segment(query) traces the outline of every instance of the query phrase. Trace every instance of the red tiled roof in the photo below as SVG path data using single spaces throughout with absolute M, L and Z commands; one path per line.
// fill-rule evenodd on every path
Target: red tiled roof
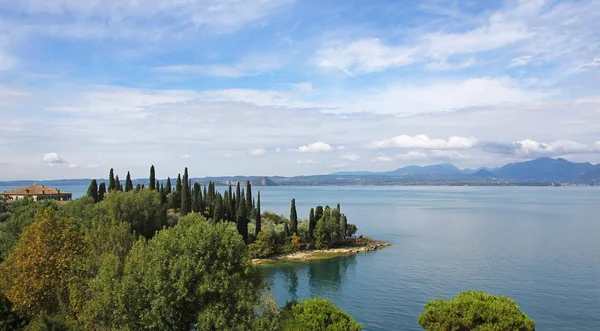
M 12 195 L 51 195 L 64 194 L 66 195 L 71 193 L 58 190 L 58 189 L 47 187 L 40 185 L 35 184 L 29 186 L 9 191 L 2 192 L 1 194 Z

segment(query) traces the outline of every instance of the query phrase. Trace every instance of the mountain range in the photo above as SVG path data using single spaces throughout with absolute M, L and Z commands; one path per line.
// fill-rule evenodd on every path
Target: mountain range
M 594 165 L 588 162 L 584 163 L 576 163 L 560 158 L 538 158 L 530 161 L 512 163 L 496 168 L 460 169 L 449 163 L 425 166 L 407 166 L 390 171 L 377 172 L 361 171 L 339 172 L 323 175 L 285 177 L 281 176 L 238 176 L 191 178 L 192 182 L 197 182 L 205 184 L 211 181 L 221 185 L 226 185 L 249 181 L 256 186 L 275 186 L 282 185 L 299 186 L 322 185 L 544 185 L 567 184 L 600 185 L 600 164 Z M 37 183 L 50 186 L 55 185 L 87 185 L 91 179 L 66 179 L 64 180 L 40 181 L 25 180 L 21 181 L 10 181 L 0 182 L 0 185 L 21 186 Z M 147 183 L 146 177 L 133 180 L 134 185 Z M 107 181 L 100 178 L 100 182 Z

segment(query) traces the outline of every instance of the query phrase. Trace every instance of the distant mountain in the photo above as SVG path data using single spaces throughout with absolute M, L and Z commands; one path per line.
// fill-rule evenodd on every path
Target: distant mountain
M 402 176 L 431 175 L 453 175 L 462 174 L 461 170 L 452 164 L 446 163 L 447 164 L 442 164 L 426 166 L 407 166 L 387 173 L 391 175 Z
M 473 173 L 472 172 L 472 176 L 481 177 L 487 177 L 492 178 L 497 176 L 493 173 L 483 168 L 479 170 Z
M 600 183 L 600 164 L 596 165 L 592 168 L 592 169 L 585 173 L 579 178 L 581 181 L 588 182 Z
M 508 164 L 495 170 L 493 173 L 499 177 L 504 178 L 508 178 L 521 181 L 543 182 L 556 181 L 570 181 L 579 179 L 584 174 L 592 170 L 595 166 L 590 163 L 574 163 L 561 158 L 556 159 L 548 158 L 540 158 L 529 161 Z

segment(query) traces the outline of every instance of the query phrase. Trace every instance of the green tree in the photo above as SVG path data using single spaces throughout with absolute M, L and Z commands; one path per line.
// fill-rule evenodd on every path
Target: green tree
M 260 192 L 259 190 L 258 194 L 256 211 L 255 212 L 255 220 L 256 224 L 255 229 L 255 234 L 258 238 L 258 234 L 262 231 L 262 222 L 260 196 Z
M 216 196 L 215 202 L 215 206 L 213 209 L 213 213 L 212 218 L 214 222 L 218 222 L 223 220 L 224 218 L 224 211 L 223 206 L 222 197 L 220 193 L 219 192 Z
M 181 209 L 180 211 L 182 215 L 187 215 L 190 211 L 191 213 L 191 196 L 189 184 L 188 171 L 188 170 L 187 166 L 184 170 L 184 175 L 182 180 L 181 197 Z
M 201 204 L 200 200 L 201 198 L 201 193 L 200 184 L 195 182 L 193 187 L 192 194 L 192 211 L 197 213 L 200 212 L 200 208 Z
M 342 232 L 341 221 L 342 217 L 339 207 L 337 207 L 331 210 L 331 220 L 334 224 L 335 222 L 336 227 L 332 235 L 333 239 L 334 242 L 338 242 L 342 241 L 343 235 L 342 236 L 343 230 Z
M 172 208 L 177 210 L 181 207 L 182 201 L 181 196 L 182 198 L 182 185 L 181 176 L 179 173 L 176 181 L 175 190 L 172 194 Z
M 321 206 L 317 206 L 315 210 L 315 222 L 317 222 L 323 217 L 324 211 L 323 207 Z
M 312 240 L 316 226 L 317 220 L 316 222 L 315 216 L 315 212 L 314 208 L 312 208 L 310 209 L 309 218 L 309 237 Z
M 156 231 L 167 225 L 167 214 L 165 206 L 162 205 L 159 192 L 148 190 L 141 190 L 138 192 L 119 192 L 107 195 L 105 200 L 97 206 L 98 209 L 97 214 L 105 217 L 106 221 L 113 220 L 121 220 L 130 224 L 132 229 L 138 234 L 148 238 L 154 235 Z
M 512 300 L 505 296 L 497 296 L 477 291 L 468 291 L 461 293 L 453 299 L 446 300 L 442 299 L 438 299 L 428 302 L 425 306 L 425 312 L 421 314 L 418 320 L 419 325 L 426 330 L 455 330 L 460 331 L 465 330 L 477 330 L 481 331 L 488 330 L 509 330 L 528 331 L 535 330 L 535 323 L 525 313 L 521 312 L 517 304 Z
M 245 244 L 240 236 L 232 234 L 233 229 L 230 223 L 218 223 L 213 226 L 207 223 L 206 219 L 198 214 L 191 214 L 179 219 L 179 223 L 172 228 L 159 232 L 151 241 L 138 241 L 134 246 L 122 270 L 123 277 L 115 277 L 108 283 L 119 289 L 114 298 L 115 304 L 109 304 L 106 310 L 116 307 L 115 313 L 106 312 L 111 320 L 107 324 L 112 327 L 126 327 L 132 330 L 249 330 L 255 314 L 254 309 L 260 299 L 264 286 L 259 272 L 252 264 Z M 118 264 L 114 264 L 107 269 L 113 269 L 112 276 L 119 275 Z M 110 286 L 102 286 L 109 295 L 114 293 Z
M 59 312 L 60 305 L 66 296 L 66 289 L 65 285 L 73 259 L 83 251 L 83 245 L 82 238 L 79 232 L 75 230 L 70 219 L 59 216 L 55 211 L 49 209 L 36 214 L 34 223 L 24 231 L 15 248 L 0 266 L 0 274 L 4 277 L 0 278 L 0 290 L 13 304 L 15 310 L 26 312 L 30 317 L 43 313 L 55 314 Z
M 94 202 L 98 202 L 99 200 L 98 191 L 98 187 L 96 179 L 92 179 L 87 191 L 87 196 L 93 198 Z
M 172 193 L 172 187 L 170 177 L 168 177 L 166 183 L 165 188 L 165 192 L 166 190 L 167 195 Z
M 115 190 L 118 191 L 123 192 L 123 186 L 122 186 L 118 175 L 116 175 L 115 182 Z
M 253 258 L 265 258 L 270 256 L 274 254 L 276 249 L 275 242 L 272 232 L 268 231 L 262 231 L 257 234 L 257 239 L 252 243 L 248 245 L 248 249 L 250 254 Z
M 236 220 L 238 233 L 242 236 L 244 242 L 247 242 L 248 238 L 248 221 L 246 209 L 246 205 L 243 199 L 242 199 L 240 203 L 238 203 L 238 207 Z
M 156 182 L 155 169 L 154 165 L 151 165 L 149 179 L 149 189 L 151 190 L 155 190 L 156 188 Z
M 348 225 L 346 215 L 344 214 L 342 214 L 341 219 L 342 238 L 342 240 L 346 240 L 349 236 L 349 233 L 352 231 L 348 229 Z
M 12 303 L 0 292 L 0 330 L 5 331 L 16 330 L 20 330 L 24 328 L 28 323 L 27 317 L 23 313 L 13 311 L 12 307 Z
M 252 196 L 251 185 L 250 181 L 247 181 L 246 190 L 246 195 L 245 199 L 247 215 L 248 218 L 253 218 L 252 211 L 253 213 L 253 205 Z
M 291 201 L 290 220 L 290 230 L 291 234 L 297 233 L 298 225 L 298 221 L 296 209 L 295 199 L 292 199 Z
M 127 173 L 125 187 L 125 192 L 128 192 L 133 190 L 134 189 L 130 174 L 129 170 Z
M 99 201 L 103 201 L 106 193 L 106 186 L 104 182 L 101 182 L 98 189 L 98 199 Z
M 331 301 L 321 298 L 312 298 L 304 301 L 294 302 L 288 305 L 283 323 L 283 331 L 290 331 L 354 331 L 361 330 L 362 326 L 354 320 L 351 316 L 335 306 Z
M 109 172 L 109 181 L 108 192 L 112 192 L 115 191 L 116 187 L 114 173 L 114 171 L 112 167 Z

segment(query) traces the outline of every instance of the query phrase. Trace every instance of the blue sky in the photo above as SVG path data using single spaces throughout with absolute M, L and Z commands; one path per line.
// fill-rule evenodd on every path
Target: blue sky
M 600 0 L 412 1 L 194 0 L 162 1 L 0 0 L 0 161 L 0 179 L 104 177 L 111 166 L 121 173 L 131 170 L 134 177 L 145 177 L 150 163 L 156 166 L 159 177 L 172 176 L 188 165 L 192 176 L 251 174 L 272 175 L 319 174 L 342 170 L 387 170 L 410 164 L 454 163 L 460 167 L 494 166 L 542 156 L 563 157 L 576 161 L 600 162 Z

